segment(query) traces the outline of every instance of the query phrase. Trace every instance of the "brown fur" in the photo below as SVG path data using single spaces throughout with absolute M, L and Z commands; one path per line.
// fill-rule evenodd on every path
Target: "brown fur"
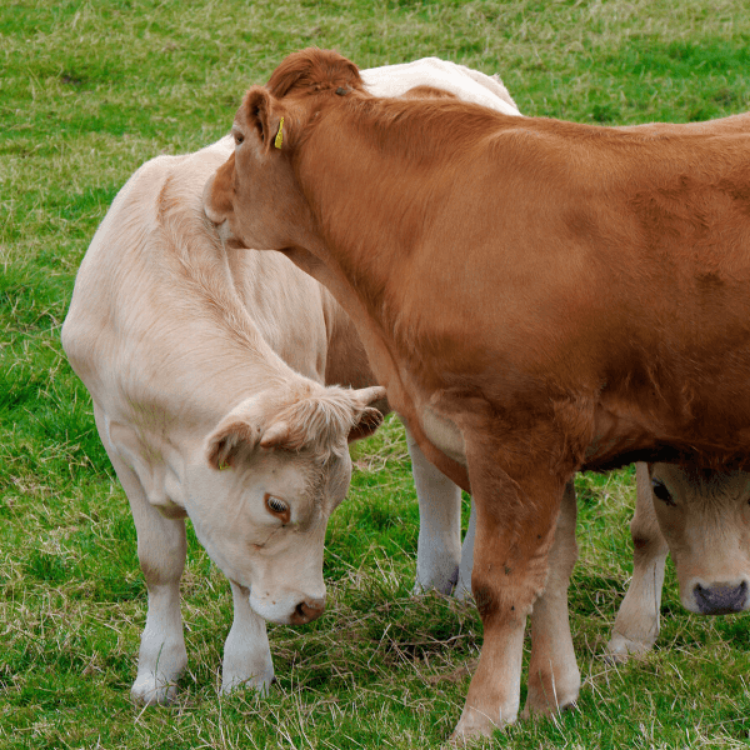
M 297 93 L 309 94 L 350 87 L 362 90 L 363 86 L 358 69 L 353 63 L 347 61 L 335 52 L 313 48 L 308 48 L 290 60 L 288 65 L 277 68 L 272 75 L 267 85 L 270 92 L 278 98 Z
M 709 468 L 750 465 L 750 397 L 746 384 L 750 361 L 750 138 L 737 121 L 715 128 L 653 125 L 642 129 L 604 128 L 540 118 L 516 118 L 450 99 L 376 99 L 358 89 L 350 61 L 311 49 L 285 59 L 266 88 L 251 88 L 247 101 L 262 99 L 270 118 L 285 117 L 285 147 L 263 157 L 250 142 L 207 188 L 207 209 L 247 244 L 281 250 L 330 289 L 356 323 L 376 376 L 429 458 L 466 489 L 470 485 L 478 509 L 473 588 L 482 593 L 485 645 L 457 734 L 470 735 L 515 718 L 523 620 L 546 582 L 547 561 L 565 483 L 580 468 L 606 468 L 635 460 L 696 461 Z M 220 185 L 235 171 L 242 176 L 228 212 Z M 234 123 L 237 131 L 249 134 L 258 122 L 244 107 Z M 463 440 L 466 468 L 441 452 Z M 335 87 L 346 84 L 354 89 L 348 96 L 335 96 Z M 263 196 L 274 190 L 272 206 Z

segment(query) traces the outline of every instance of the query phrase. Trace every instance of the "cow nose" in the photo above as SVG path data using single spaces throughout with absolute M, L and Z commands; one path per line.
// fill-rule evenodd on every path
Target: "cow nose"
M 742 581 L 739 585 L 725 584 L 714 584 L 705 587 L 700 584 L 695 584 L 694 593 L 696 602 L 701 613 L 708 615 L 723 615 L 743 611 L 747 600 L 747 581 Z
M 323 612 L 325 608 L 325 598 L 307 599 L 299 603 L 296 607 L 290 619 L 292 624 L 296 625 L 308 623 L 318 618 Z

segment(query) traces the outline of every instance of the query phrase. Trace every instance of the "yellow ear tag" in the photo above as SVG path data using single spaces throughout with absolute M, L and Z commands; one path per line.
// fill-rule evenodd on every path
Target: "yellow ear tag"
M 275 138 L 274 144 L 277 149 L 281 149 L 283 141 L 283 133 L 284 117 L 281 117 L 278 132 Z
M 221 462 L 218 467 L 220 471 L 222 471 L 227 470 L 231 468 L 229 464 L 225 462 Z

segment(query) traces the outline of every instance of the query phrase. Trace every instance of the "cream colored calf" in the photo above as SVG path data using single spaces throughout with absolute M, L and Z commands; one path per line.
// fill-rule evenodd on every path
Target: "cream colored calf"
M 329 359 L 339 347 L 359 345 L 347 340 L 348 323 L 320 287 L 282 259 L 224 249 L 205 225 L 200 208 L 201 185 L 232 148 L 228 138 L 189 157 L 160 157 L 141 167 L 120 192 L 94 238 L 79 271 L 61 339 L 71 363 L 91 393 L 98 431 L 130 502 L 138 534 L 138 550 L 150 597 L 133 696 L 148 703 L 168 700 L 187 661 L 179 609 L 179 582 L 185 559 L 185 518 L 189 517 L 203 546 L 231 582 L 236 615 L 225 646 L 223 690 L 244 682 L 265 689 L 274 675 L 263 619 L 292 624 L 308 622 L 323 612 L 325 591 L 322 573 L 323 542 L 328 517 L 345 496 L 352 470 L 346 441 L 372 431 L 383 418 L 372 406 L 385 404 L 381 387 L 353 389 L 322 386 Z M 347 378 L 356 386 L 363 375 L 371 381 L 363 356 Z
M 203 216 L 201 198 L 204 181 L 231 153 L 233 142 L 226 138 L 194 155 L 156 158 L 140 168 L 119 193 L 96 234 L 81 265 L 61 340 L 71 363 L 92 395 L 97 429 L 130 502 L 138 536 L 138 553 L 148 590 L 148 610 L 132 697 L 148 703 L 169 701 L 187 661 L 180 614 L 179 583 L 185 560 L 185 518 L 190 518 L 200 541 L 229 580 L 234 600 L 234 621 L 225 645 L 222 691 L 243 684 L 265 690 L 274 676 L 264 620 L 292 624 L 306 623 L 323 612 L 325 588 L 321 572 L 326 519 L 346 493 L 351 472 L 346 440 L 367 435 L 378 425 L 387 406 L 374 382 L 353 325 L 327 291 L 281 256 L 223 245 Z M 423 519 L 419 540 L 417 586 L 449 591 L 455 583 L 460 555 L 460 492 L 426 461 L 411 439 L 409 444 Z M 415 86 L 435 86 L 513 107 L 503 86 L 495 79 L 434 59 L 366 72 L 374 92 L 398 95 Z M 352 385 L 354 391 L 322 383 Z
M 637 464 L 637 506 L 631 529 L 634 546 L 634 568 L 631 582 L 616 619 L 608 651 L 615 659 L 622 660 L 629 654 L 640 654 L 652 649 L 659 632 L 659 613 L 667 552 L 672 554 L 679 582 L 681 602 L 686 609 L 697 614 L 721 614 L 750 610 L 750 473 L 740 471 L 732 472 L 690 473 L 676 466 L 667 464 Z

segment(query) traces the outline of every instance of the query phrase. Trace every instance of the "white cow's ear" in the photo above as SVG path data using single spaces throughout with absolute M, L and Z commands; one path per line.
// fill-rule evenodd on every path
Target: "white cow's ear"
M 260 446 L 265 449 L 280 448 L 286 448 L 301 447 L 296 445 L 290 445 L 291 435 L 291 429 L 289 423 L 285 421 L 279 421 L 272 425 L 264 431 L 260 442 Z
M 374 408 L 368 408 L 362 412 L 358 423 L 349 431 L 348 440 L 349 443 L 369 437 L 382 425 L 384 418 L 382 413 Z
M 353 400 L 355 423 L 348 434 L 348 443 L 368 437 L 374 433 L 383 423 L 384 417 L 379 409 L 371 406 L 378 402 L 384 402 L 386 393 L 384 388 L 377 386 L 358 390 L 353 395 Z M 380 408 L 387 408 L 387 404 L 379 403 Z
M 209 437 L 207 443 L 207 459 L 211 467 L 218 470 L 233 466 L 238 453 L 242 450 L 251 451 L 259 443 L 261 432 L 259 428 L 234 414 L 230 414 L 219 424 L 214 432 Z

